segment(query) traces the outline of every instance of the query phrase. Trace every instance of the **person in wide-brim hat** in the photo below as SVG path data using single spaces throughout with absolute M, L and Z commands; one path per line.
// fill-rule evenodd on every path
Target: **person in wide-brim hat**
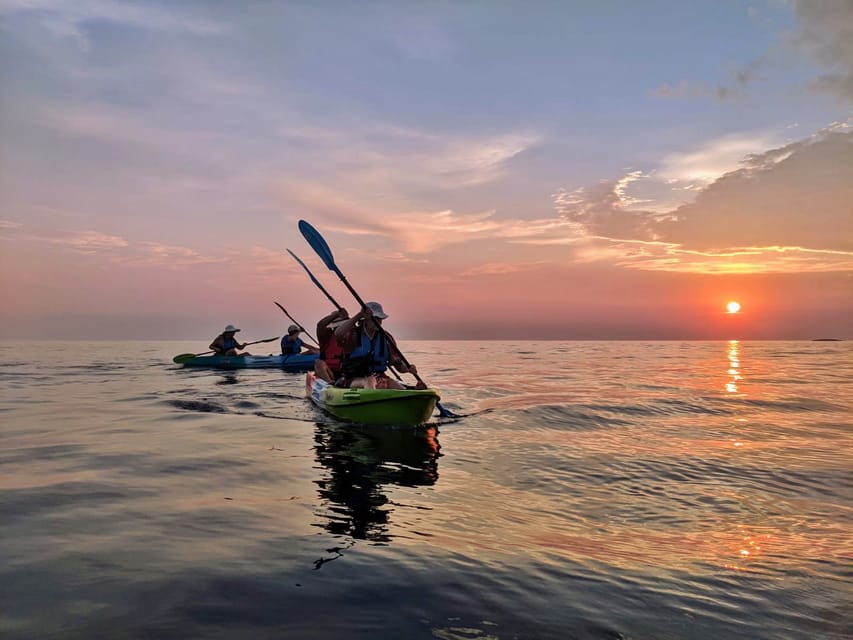
M 246 344 L 236 341 L 235 334 L 241 330 L 232 324 L 228 324 L 220 335 L 218 335 L 208 347 L 217 355 L 226 356 L 238 356 L 237 351 L 245 348 Z

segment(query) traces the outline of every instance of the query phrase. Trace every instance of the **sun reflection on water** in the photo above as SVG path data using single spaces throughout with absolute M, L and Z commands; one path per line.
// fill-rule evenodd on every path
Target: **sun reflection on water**
M 742 379 L 739 371 L 740 367 L 740 346 L 738 340 L 729 340 L 727 354 L 729 367 L 727 372 L 730 377 L 725 386 L 727 393 L 732 394 L 736 394 L 739 392 L 738 387 L 738 381 Z

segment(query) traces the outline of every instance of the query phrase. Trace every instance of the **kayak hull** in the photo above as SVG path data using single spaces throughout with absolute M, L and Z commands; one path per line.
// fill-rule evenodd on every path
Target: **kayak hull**
M 224 356 L 218 355 L 198 356 L 183 363 L 185 367 L 225 369 L 280 369 L 290 372 L 301 372 L 312 371 L 317 358 L 316 354 L 291 354 L 293 355 L 245 356 Z
M 399 390 L 393 389 L 355 389 L 335 387 L 309 372 L 306 377 L 306 394 L 316 405 L 340 420 L 362 424 L 414 426 L 428 422 L 440 397 L 435 389 L 416 390 L 412 389 Z

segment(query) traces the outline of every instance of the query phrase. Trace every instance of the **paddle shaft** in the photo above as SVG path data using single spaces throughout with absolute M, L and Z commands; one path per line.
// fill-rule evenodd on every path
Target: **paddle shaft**
M 288 253 L 300 264 L 309 276 L 312 281 L 338 310 L 343 310 L 343 308 L 331 295 L 316 278 L 304 262 L 290 250 L 287 249 Z
M 316 278 L 304 262 L 294 254 L 291 250 L 287 249 L 287 250 L 291 255 L 303 268 L 309 276 L 312 281 L 326 296 L 334 306 L 340 310 L 344 310 L 342 306 L 335 300 Z M 392 367 L 390 370 L 398 380 L 402 381 L 400 374 Z M 356 295 L 356 299 L 360 300 L 351 287 L 348 288 Z
M 328 268 L 335 272 L 363 309 L 367 306 L 347 280 L 335 263 L 333 256 L 327 242 L 317 230 L 305 220 L 300 220 L 298 226 L 303 236 Z M 436 402 L 440 417 L 450 417 L 455 418 L 459 416 L 443 407 L 440 402 Z M 409 370 L 411 365 L 399 349 L 397 348 L 398 355 Z M 387 334 L 378 322 L 374 322 L 380 333 L 388 340 Z M 427 386 L 417 373 L 410 371 L 421 384 Z
M 306 334 L 306 336 L 316 343 L 318 342 L 307 330 L 290 315 L 282 305 L 277 302 L 274 303 L 284 312 L 286 316 Z
M 196 354 L 194 353 L 181 354 L 173 358 L 173 362 L 179 362 L 187 360 L 192 358 L 212 354 L 216 351 L 211 350 L 209 351 Z M 244 348 L 247 346 L 260 343 L 272 342 L 278 339 L 278 337 L 272 337 L 274 338 L 264 339 L 260 340 L 246 343 L 240 348 Z

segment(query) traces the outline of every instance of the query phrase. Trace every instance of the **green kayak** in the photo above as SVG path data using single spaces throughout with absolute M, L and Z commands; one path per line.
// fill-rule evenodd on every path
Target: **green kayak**
M 415 390 L 344 388 L 334 387 L 310 372 L 306 375 L 306 395 L 322 409 L 341 420 L 363 424 L 412 426 L 422 424 L 430 419 L 439 399 L 438 392 L 434 389 Z

